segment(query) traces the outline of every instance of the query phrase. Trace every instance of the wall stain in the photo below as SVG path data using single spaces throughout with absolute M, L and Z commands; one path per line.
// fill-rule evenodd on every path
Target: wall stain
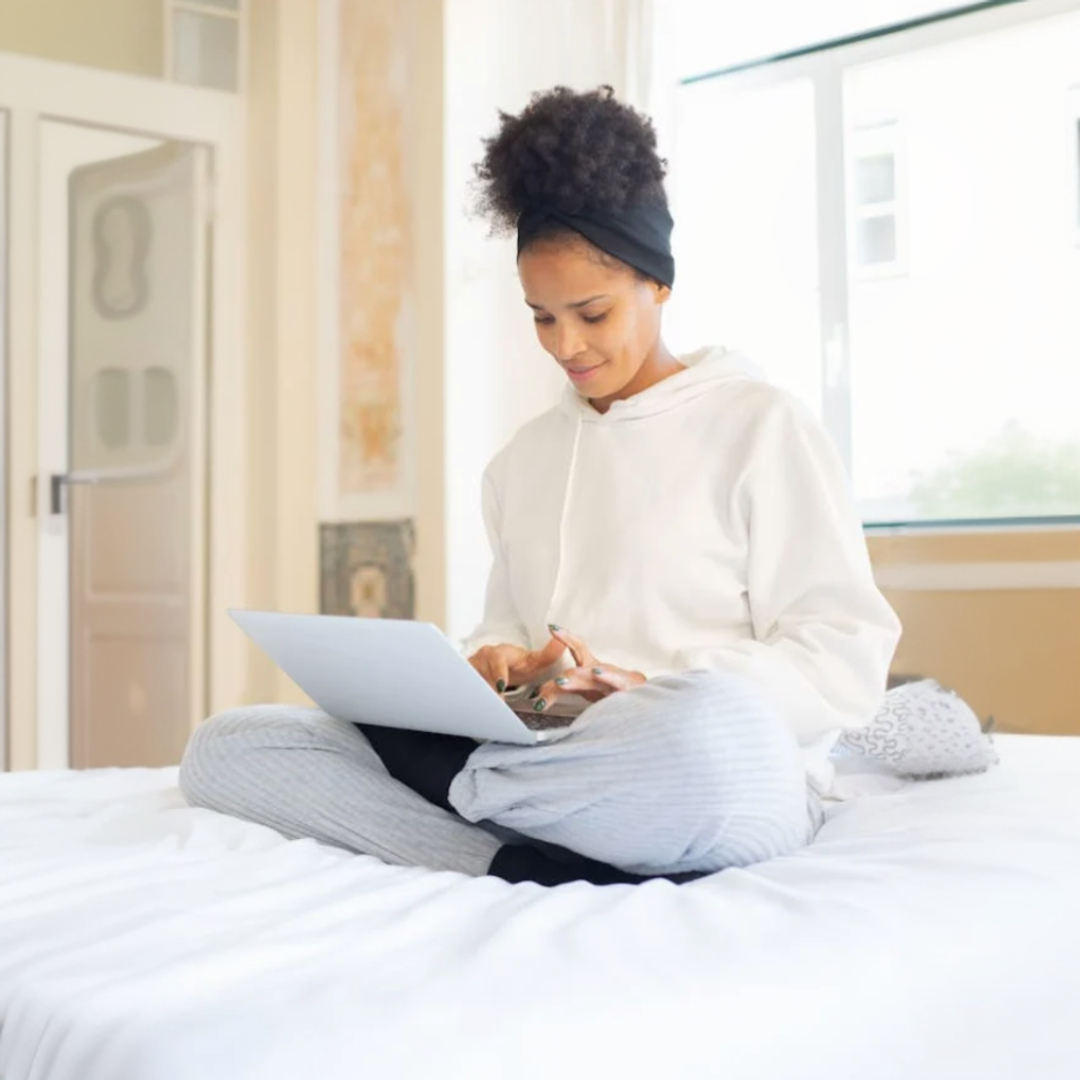
M 399 0 L 341 0 L 340 15 L 339 139 L 341 170 L 340 341 L 340 429 L 339 494 L 348 495 L 395 491 L 405 482 L 403 445 L 407 436 L 402 395 L 402 377 L 406 361 L 405 326 L 412 288 L 411 251 L 413 228 L 407 160 L 408 20 L 413 4 Z

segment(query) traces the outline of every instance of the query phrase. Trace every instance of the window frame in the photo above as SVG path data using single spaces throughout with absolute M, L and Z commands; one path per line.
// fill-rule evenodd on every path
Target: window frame
M 860 124 L 851 131 L 852 143 L 848 150 L 846 182 L 850 196 L 848 204 L 848 221 L 855 224 L 873 218 L 890 217 L 894 220 L 895 251 L 892 259 L 874 263 L 860 263 L 858 256 L 858 231 L 853 228 L 849 246 L 850 273 L 856 281 L 872 281 L 905 276 L 908 271 L 908 210 L 903 132 L 900 122 L 894 118 L 868 124 Z M 856 174 L 859 161 L 888 155 L 893 161 L 894 187 L 893 198 L 887 201 L 860 203 L 856 195 Z
M 163 76 L 167 81 L 187 86 L 193 85 L 213 93 L 244 94 L 247 88 L 247 60 L 248 4 L 245 0 L 237 0 L 237 7 L 232 9 L 204 0 L 163 0 Z M 214 18 L 237 24 L 237 54 L 236 61 L 237 85 L 231 91 L 183 82 L 176 78 L 174 67 L 175 62 L 174 15 L 181 11 L 203 17 Z
M 1068 89 L 1066 103 L 1066 130 L 1065 139 L 1068 157 L 1071 163 L 1068 208 L 1067 212 L 1072 220 L 1073 245 L 1080 248 L 1080 83 Z
M 719 79 L 723 94 L 735 95 L 797 79 L 809 79 L 813 85 L 815 103 L 818 210 L 818 239 L 822 380 L 822 418 L 848 472 L 852 474 L 852 388 L 848 298 L 851 285 L 899 276 L 908 270 L 906 175 L 902 125 L 895 125 L 897 232 L 897 261 L 879 266 L 857 267 L 851 227 L 853 154 L 846 145 L 843 80 L 845 70 L 1060 15 L 1080 13 L 1080 0 L 991 0 L 894 26 L 682 79 L 679 88 Z M 976 518 L 862 522 L 865 532 L 883 532 L 1020 527 L 1047 528 L 1080 524 L 1080 514 L 1000 519 Z M 1076 239 L 1080 246 L 1080 144 L 1070 149 L 1076 175 L 1071 194 Z M 1080 89 L 1070 91 L 1070 114 L 1074 141 L 1080 141 Z M 672 156 L 677 171 L 678 146 Z M 882 129 L 890 118 L 882 117 L 879 122 Z M 866 122 L 867 131 L 879 124 Z

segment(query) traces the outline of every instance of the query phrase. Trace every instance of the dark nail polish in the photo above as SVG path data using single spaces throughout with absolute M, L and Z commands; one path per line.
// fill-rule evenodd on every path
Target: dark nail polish
M 595 675 L 599 675 L 603 674 L 603 670 L 598 667 L 594 667 L 591 672 Z
M 554 633 L 555 632 L 561 631 L 562 628 L 558 625 L 553 623 L 548 625 L 549 630 Z
M 538 690 L 535 688 L 533 688 L 528 695 L 528 700 L 532 700 L 538 697 Z
M 496 688 L 499 693 L 503 693 L 506 689 L 506 683 L 504 679 L 499 679 L 496 683 Z
M 542 697 L 536 701 L 534 706 L 534 710 L 538 712 L 542 712 L 546 707 L 546 703 Z
M 560 677 L 555 679 L 555 684 L 558 686 L 564 686 L 568 685 L 569 681 L 566 677 Z

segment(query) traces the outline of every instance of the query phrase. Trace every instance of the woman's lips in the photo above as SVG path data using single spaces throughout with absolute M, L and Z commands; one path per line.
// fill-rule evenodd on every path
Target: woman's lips
M 590 379 L 603 367 L 606 362 L 601 363 L 590 367 L 574 366 L 570 366 L 566 368 L 568 376 L 575 382 L 584 382 Z

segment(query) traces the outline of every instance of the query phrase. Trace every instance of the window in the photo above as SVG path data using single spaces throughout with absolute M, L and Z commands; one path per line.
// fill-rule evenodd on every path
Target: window
M 1076 182 L 1075 186 L 1077 203 L 1076 206 L 1076 222 L 1078 233 L 1078 239 L 1080 239 L 1080 117 L 1076 118 L 1074 134 L 1075 138 L 1076 157 Z
M 242 27 L 241 0 L 165 0 L 166 57 L 168 77 L 178 82 L 214 89 L 237 92 L 241 87 Z
M 716 84 L 703 84 L 686 100 L 679 127 L 703 137 L 679 137 L 680 167 L 671 180 L 678 221 L 693 222 L 693 236 L 676 227 L 674 241 L 679 281 L 670 305 L 672 329 L 685 351 L 717 339 L 717 325 L 724 328 L 723 343 L 740 347 L 788 389 L 804 398 L 820 414 L 820 319 L 818 293 L 818 248 L 815 212 L 817 194 L 813 86 L 809 80 L 792 80 L 776 87 L 732 96 L 720 95 Z
M 846 186 L 849 194 L 849 247 L 854 272 L 865 279 L 903 272 L 900 180 L 899 175 L 899 140 L 898 125 L 892 121 L 878 125 L 862 126 L 852 131 L 849 137 L 851 152 Z
M 681 77 L 688 78 L 813 47 L 824 41 L 837 41 L 876 31 L 880 27 L 916 22 L 968 7 L 985 7 L 991 4 L 944 4 L 937 0 L 819 0 L 812 5 L 772 0 L 752 5 L 719 3 L 715 0 L 665 0 L 664 9 L 670 20 L 669 32 L 674 62 Z
M 1070 146 L 1073 169 L 1072 198 L 1073 214 L 1073 223 L 1076 243 L 1080 246 L 1080 87 L 1076 87 L 1070 92 L 1067 112 L 1068 120 L 1068 141 Z
M 671 307 L 680 347 L 711 341 L 741 345 L 780 383 L 804 398 L 822 416 L 846 459 L 864 519 L 868 524 L 1080 517 L 1080 154 L 1080 11 L 1039 18 L 1039 4 L 1016 4 L 687 83 L 680 91 L 679 124 L 671 157 L 680 283 L 692 312 Z M 740 114 L 757 134 L 733 137 Z M 1067 130 L 1062 125 L 1062 100 L 1070 101 Z

